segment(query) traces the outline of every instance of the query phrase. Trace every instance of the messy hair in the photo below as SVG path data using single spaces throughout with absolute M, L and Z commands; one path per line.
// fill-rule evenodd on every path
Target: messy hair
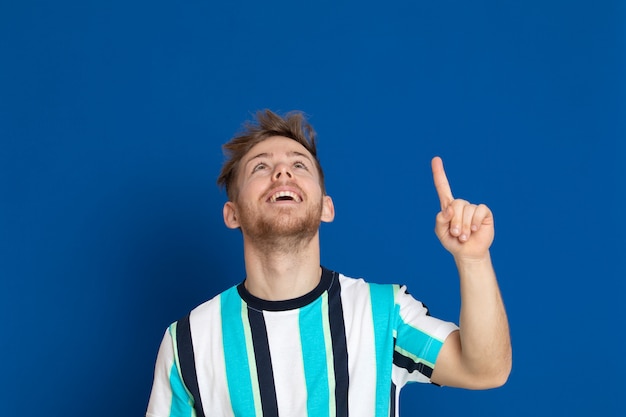
M 257 144 L 271 137 L 280 136 L 292 139 L 296 141 L 306 148 L 313 157 L 320 179 L 320 184 L 323 194 L 325 194 L 324 175 L 317 155 L 316 140 L 316 135 L 312 127 L 301 112 L 293 111 L 281 116 L 267 109 L 256 113 L 255 120 L 246 122 L 240 132 L 222 147 L 226 158 L 216 183 L 221 187 L 225 188 L 229 201 L 235 201 L 238 191 L 235 185 L 241 161 L 248 151 Z

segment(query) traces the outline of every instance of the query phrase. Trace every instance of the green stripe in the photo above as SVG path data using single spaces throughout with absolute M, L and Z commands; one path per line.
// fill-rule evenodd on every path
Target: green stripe
M 249 347 L 250 333 L 248 321 L 243 319 L 242 312 L 246 312 L 246 307 L 240 297 L 235 286 L 220 295 L 224 357 L 228 387 L 231 403 L 235 415 L 257 416 L 257 410 L 251 375 L 251 366 L 255 367 L 253 372 L 256 376 L 256 369 L 253 357 L 253 350 Z
M 393 314 L 395 306 L 394 299 L 394 289 L 392 285 L 369 284 L 372 310 L 376 356 L 376 417 L 383 417 L 389 415 L 390 388 L 392 368 L 393 352 Z
M 313 303 L 301 309 L 299 316 L 299 322 L 305 378 L 307 390 L 307 410 L 308 416 L 321 417 L 328 417 L 330 412 L 329 408 L 330 398 L 327 352 L 327 343 L 325 335 L 325 330 L 323 309 L 327 310 L 327 293 Z

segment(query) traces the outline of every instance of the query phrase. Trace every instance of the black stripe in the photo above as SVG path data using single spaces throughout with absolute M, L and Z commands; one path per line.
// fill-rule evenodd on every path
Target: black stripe
M 396 386 L 393 382 L 391 385 L 390 400 L 390 406 L 389 417 L 395 417 L 396 413 L 396 390 L 397 390 Z
M 259 387 L 263 417 L 278 417 L 278 409 L 276 392 L 268 338 L 263 313 L 260 311 L 248 308 L 248 316 L 251 330 Z
M 336 417 L 348 417 L 348 392 L 349 384 L 347 344 L 343 311 L 341 300 L 341 291 L 338 273 L 333 273 L 333 280 L 329 290 L 329 321 L 332 343 L 335 377 L 335 390 L 336 412 Z
M 411 359 L 401 354 L 394 350 L 393 359 L 393 364 L 408 371 L 410 373 L 416 371 L 420 373 L 429 378 L 430 378 L 434 369 L 422 363 L 417 363 Z
M 194 408 L 198 417 L 205 417 L 202 405 L 198 384 L 195 363 L 195 357 L 191 333 L 189 315 L 178 321 L 176 329 L 176 342 L 182 377 L 185 385 L 192 395 L 194 400 Z

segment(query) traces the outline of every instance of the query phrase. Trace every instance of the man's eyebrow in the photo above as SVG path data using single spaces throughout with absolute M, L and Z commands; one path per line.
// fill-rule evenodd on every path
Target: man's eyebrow
M 245 161 L 244 166 L 246 166 L 252 161 L 256 159 L 263 158 L 270 158 L 275 154 L 271 153 L 270 153 L 265 152 L 261 153 L 251 157 Z M 304 153 L 296 151 L 288 151 L 286 155 L 289 157 L 302 157 L 307 159 L 312 162 L 313 161 L 310 156 Z
M 261 153 L 251 157 L 244 163 L 244 167 L 248 165 L 249 163 L 255 159 L 262 158 L 266 158 L 271 156 L 273 154 L 267 153 Z
M 289 156 L 294 156 L 303 157 L 311 161 L 311 158 L 306 154 L 301 152 L 295 151 L 291 151 L 286 154 Z

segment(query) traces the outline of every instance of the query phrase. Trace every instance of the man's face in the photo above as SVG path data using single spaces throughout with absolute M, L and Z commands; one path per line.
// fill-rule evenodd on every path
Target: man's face
M 224 210 L 224 218 L 227 226 L 233 228 L 240 227 L 245 236 L 252 238 L 265 239 L 272 237 L 291 237 L 302 238 L 311 237 L 316 234 L 321 221 L 332 221 L 334 214 L 331 198 L 323 195 L 320 184 L 320 179 L 313 156 L 297 141 L 284 137 L 276 136 L 267 139 L 255 145 L 242 159 L 236 179 L 236 184 L 238 191 L 236 201 L 226 203 Z

